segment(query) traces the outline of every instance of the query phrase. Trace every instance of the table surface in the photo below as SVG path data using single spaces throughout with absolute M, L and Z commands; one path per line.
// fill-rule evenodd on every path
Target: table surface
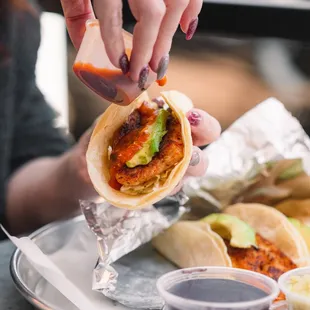
M 9 265 L 12 253 L 15 249 L 11 242 L 7 241 L 3 242 L 0 242 L 0 309 L 7 310 L 34 310 L 34 307 L 29 304 L 20 294 L 16 289 L 14 285 L 13 281 L 10 275 Z

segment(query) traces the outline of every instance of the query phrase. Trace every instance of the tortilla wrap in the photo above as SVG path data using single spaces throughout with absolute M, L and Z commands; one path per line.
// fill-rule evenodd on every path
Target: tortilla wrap
M 116 105 L 111 105 L 99 119 L 91 137 L 86 156 L 88 170 L 90 178 L 96 190 L 100 196 L 113 205 L 121 208 L 132 209 L 139 209 L 154 204 L 171 193 L 184 176 L 190 161 L 192 152 L 192 144 L 191 129 L 185 113 L 193 107 L 193 105 L 190 99 L 178 91 L 168 91 L 161 94 L 162 98 L 175 114 L 181 125 L 181 129 L 184 148 L 184 155 L 182 160 L 175 166 L 172 169 L 164 183 L 157 187 L 154 187 L 150 193 L 142 194 L 135 196 L 113 189 L 108 183 L 110 178 L 109 167 L 109 153 L 108 149 L 111 144 L 111 141 L 114 134 L 125 122 L 130 114 L 141 105 L 144 101 L 149 99 L 146 93 L 142 94 L 139 98 L 129 105 L 124 107 Z
M 273 208 L 264 205 L 252 203 L 246 204 L 239 203 L 231 206 L 225 209 L 224 212 L 225 213 L 235 216 L 247 223 L 258 233 L 267 240 L 271 242 L 295 263 L 299 267 L 310 265 L 309 254 L 306 242 L 305 241 L 298 231 L 285 215 Z
M 206 223 L 193 221 L 182 221 L 176 223 L 163 233 L 154 238 L 152 242 L 154 247 L 163 255 L 178 266 L 182 268 L 204 266 L 225 266 L 230 267 L 232 266 L 230 258 L 227 253 L 225 244 L 220 236 L 211 230 L 210 226 Z

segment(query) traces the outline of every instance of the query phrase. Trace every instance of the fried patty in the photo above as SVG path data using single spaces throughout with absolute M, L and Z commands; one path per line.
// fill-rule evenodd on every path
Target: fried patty
M 139 128 L 141 124 L 141 116 L 138 110 L 134 110 L 128 117 L 126 121 L 114 135 L 113 138 L 113 146 L 112 144 L 113 150 L 118 143 L 119 143 L 122 138 L 132 131 Z
M 290 258 L 289 258 L 277 248 L 277 247 L 267 240 L 263 238 L 258 234 L 256 234 L 256 240 L 258 248 L 253 247 L 248 249 L 243 249 L 232 247 L 227 240 L 224 240 L 227 247 L 228 253 L 232 261 L 232 265 L 236 268 L 240 268 L 250 270 L 264 274 L 276 280 L 284 273 L 288 271 L 297 267 Z
M 267 240 L 263 238 L 258 234 L 256 234 L 256 240 L 258 248 L 253 247 L 248 249 L 243 249 L 232 247 L 226 239 L 224 241 L 227 247 L 227 250 L 232 262 L 232 266 L 236 268 L 246 269 L 260 273 L 270 277 L 276 280 L 284 273 L 297 267 L 290 258 L 289 258 L 277 248 L 277 247 Z M 277 300 L 281 300 L 285 299 L 283 294 L 280 294 Z
M 135 186 L 140 185 L 150 180 L 156 176 L 161 174 L 170 168 L 174 166 L 180 161 L 182 160 L 184 152 L 184 147 L 182 137 L 182 132 L 181 125 L 178 119 L 172 114 L 169 117 L 167 121 L 167 132 L 162 141 L 160 145 L 159 152 L 154 156 L 152 160 L 149 164 L 145 165 L 138 166 L 134 168 L 128 168 L 125 164 L 116 174 L 116 179 L 120 184 L 128 186 Z

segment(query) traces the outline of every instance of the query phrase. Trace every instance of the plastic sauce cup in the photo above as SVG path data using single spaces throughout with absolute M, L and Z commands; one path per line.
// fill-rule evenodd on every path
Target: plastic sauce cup
M 95 19 L 86 21 L 86 30 L 79 50 L 73 66 L 73 69 L 78 78 L 87 86 L 100 96 L 105 99 L 111 102 L 123 105 L 127 105 L 140 96 L 142 92 L 148 88 L 152 83 L 156 81 L 156 74 L 150 69 L 148 77 L 143 90 L 138 87 L 138 83 L 133 82 L 128 75 L 124 75 L 120 69 L 115 67 L 110 61 L 107 55 L 101 36 L 99 24 L 98 20 Z M 123 34 L 125 45 L 125 51 L 128 57 L 130 58 L 132 47 L 132 35 L 124 30 L 123 29 Z
M 159 293 L 164 300 L 165 304 L 165 310 L 215 310 L 219 309 L 224 310 L 236 309 L 241 310 L 268 310 L 280 292 L 276 281 L 266 276 L 250 271 L 239 269 L 224 267 L 196 267 L 194 268 L 182 269 L 168 273 L 161 277 L 157 282 L 157 288 Z M 201 282 L 201 292 L 207 292 L 203 298 L 187 298 L 179 292 L 175 294 L 175 288 L 187 282 L 187 287 L 190 287 L 192 282 L 197 279 L 202 280 L 214 279 L 221 280 L 232 280 L 238 283 L 230 293 L 237 295 L 242 294 L 247 297 L 247 291 L 238 291 L 242 286 L 251 288 L 262 293 L 259 298 L 246 301 L 223 301 L 223 297 L 226 293 L 224 286 L 215 289 L 216 292 L 212 296 L 212 301 L 208 301 L 207 287 L 204 291 L 203 283 L 209 282 Z M 276 307 L 271 308 L 276 310 Z
M 285 294 L 289 310 L 306 310 L 310 309 L 310 297 L 304 296 L 301 294 L 296 293 L 298 292 L 292 292 L 289 286 L 290 280 L 293 277 L 299 276 L 310 275 L 310 267 L 305 267 L 301 268 L 297 268 L 285 273 L 279 278 L 278 282 L 280 290 Z

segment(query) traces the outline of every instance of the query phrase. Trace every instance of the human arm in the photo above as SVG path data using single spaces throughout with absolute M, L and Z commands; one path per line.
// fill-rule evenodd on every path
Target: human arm
M 5 212 L 7 225 L 10 231 L 15 234 L 28 232 L 52 221 L 68 217 L 79 210 L 78 199 L 91 198 L 95 193 L 89 180 L 85 175 L 84 150 L 87 144 L 83 141 L 88 139 L 87 135 L 75 146 L 71 150 L 68 140 L 61 130 L 55 127 L 55 116 L 36 87 L 34 86 L 29 95 L 27 101 L 19 111 L 19 115 L 16 122 L 11 163 L 12 173 L 7 182 L 6 205 Z

